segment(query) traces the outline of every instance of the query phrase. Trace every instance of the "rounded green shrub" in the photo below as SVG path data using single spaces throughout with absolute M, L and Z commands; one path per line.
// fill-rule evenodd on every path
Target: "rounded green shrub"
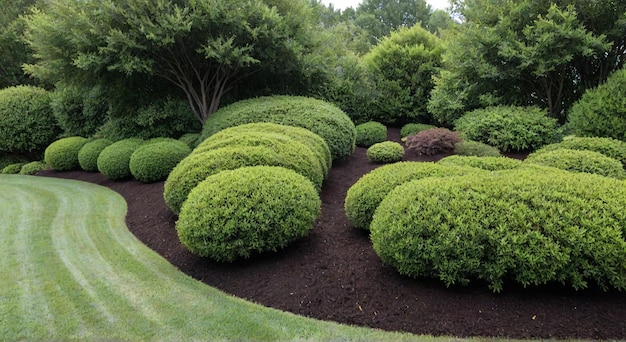
M 187 201 L 183 205 L 176 227 L 181 242 L 193 253 L 219 261 L 232 261 L 242 258 L 248 258 L 253 254 L 282 249 L 293 241 L 307 235 L 321 211 L 321 201 L 312 183 L 306 178 L 291 170 L 280 167 L 256 166 L 221 172 L 209 177 L 192 190 Z
M 427 162 L 401 162 L 383 166 L 376 169 L 363 176 L 348 190 L 344 204 L 347 217 L 354 227 L 369 230 L 372 218 L 377 207 L 386 195 L 397 186 L 412 180 L 430 177 L 442 177 L 458 175 L 474 172 L 481 172 L 481 170 L 467 167 L 448 166 Z
M 188 145 L 181 141 L 171 139 L 171 141 L 166 141 L 146 143 L 136 149 L 131 156 L 129 164 L 131 173 L 135 179 L 145 183 L 150 183 L 165 180 L 174 167 L 183 159 L 191 153 L 191 149 Z
M 198 145 L 200 136 L 200 133 L 185 133 L 178 139 L 188 145 L 191 149 L 193 149 Z
M 93 172 L 97 172 L 98 170 L 97 160 L 102 150 L 113 143 L 113 142 L 107 139 L 102 138 L 100 139 L 96 139 L 85 143 L 78 153 L 78 161 L 81 168 L 85 171 Z
M 477 279 L 487 282 L 494 292 L 500 292 L 509 279 L 524 286 L 559 282 L 580 289 L 586 288 L 591 281 L 603 289 L 626 289 L 626 242 L 623 237 L 626 221 L 623 209 L 626 204 L 626 189 L 621 181 L 596 175 L 564 172 L 556 168 L 519 169 L 486 173 L 468 174 L 464 176 L 416 180 L 397 187 L 384 199 L 376 211 L 371 226 L 371 239 L 375 250 L 383 262 L 396 268 L 399 273 L 411 277 L 429 277 L 438 279 L 448 286 L 455 284 L 465 284 Z
M 626 141 L 626 69 L 622 69 L 615 72 L 609 76 L 606 82 L 595 88 L 587 90 L 583 95 L 570 109 L 568 115 L 568 128 L 572 130 L 577 135 L 591 137 L 607 137 L 617 139 L 622 141 Z
M 42 153 L 50 143 L 56 140 L 61 131 L 52 113 L 49 94 L 45 89 L 29 86 L 16 86 L 0 90 L 0 152 L 26 155 L 30 153 Z
M 613 178 L 622 179 L 626 178 L 626 173 L 621 162 L 597 152 L 585 150 L 557 149 L 556 150 L 536 152 L 528 156 L 523 163 L 529 163 L 552 167 L 572 172 L 582 172 L 591 173 Z
M 516 159 L 504 157 L 489 157 L 467 156 L 461 156 L 454 155 L 443 158 L 437 162 L 438 164 L 443 165 L 468 166 L 491 171 L 514 169 L 522 166 L 522 161 Z
M 559 127 L 556 119 L 548 117 L 545 111 L 535 107 L 498 106 L 475 110 L 465 114 L 455 122 L 455 129 L 461 132 L 464 139 L 478 141 L 496 147 L 502 151 L 516 151 L 535 150 L 545 145 L 558 141 L 563 130 Z
M 16 163 L 5 166 L 4 168 L 3 168 L 1 173 L 4 174 L 18 174 L 26 163 Z
M 356 126 L 356 146 L 363 147 L 367 148 L 377 143 L 383 142 L 387 140 L 387 128 L 383 124 L 374 121 L 370 121 Z
M 207 144 L 211 141 L 252 133 L 276 133 L 290 138 L 302 143 L 315 154 L 324 170 L 326 176 L 332 164 L 332 158 L 330 150 L 326 142 L 318 135 L 304 128 L 294 126 L 290 126 L 271 123 L 252 123 L 232 127 L 225 129 L 213 135 L 209 138 Z M 198 151 L 203 150 L 202 146 Z
M 230 170 L 250 166 L 278 166 L 293 170 L 300 174 L 309 173 L 310 165 L 307 160 L 302 158 L 300 152 L 296 146 L 286 144 L 283 149 L 275 149 L 265 146 L 230 146 L 199 153 L 193 153 L 181 161 L 168 176 L 164 186 L 164 198 L 167 205 L 174 213 L 178 214 L 183 203 L 187 198 L 192 189 L 209 176 L 225 170 Z M 319 191 L 321 182 L 316 185 Z
M 356 130 L 354 124 L 346 114 L 333 104 L 312 98 L 288 96 L 271 96 L 240 101 L 222 108 L 211 115 L 205 122 L 202 133 L 201 141 L 226 128 L 248 123 L 261 122 L 269 122 L 291 126 L 303 127 L 317 134 L 325 140 L 331 152 L 333 160 L 342 159 L 351 155 L 355 149 Z
M 626 168 L 626 142 L 611 138 L 591 137 L 573 137 L 554 144 L 547 145 L 536 151 L 536 154 L 559 149 L 586 150 L 597 152 L 614 159 L 619 160 Z
M 144 140 L 136 138 L 135 137 L 118 141 L 104 148 L 98 157 L 97 164 L 99 172 L 106 176 L 108 178 L 115 180 L 121 180 L 131 178 L 132 174 L 130 170 L 130 159 L 135 150 L 141 146 Z
M 80 169 L 80 166 L 78 156 L 80 149 L 88 142 L 87 138 L 75 136 L 60 139 L 50 144 L 46 149 L 44 153 L 44 159 L 47 164 L 52 170 L 61 171 L 68 171 Z
M 366 154 L 369 160 L 375 163 L 391 163 L 401 161 L 404 155 L 405 151 L 403 146 L 396 142 L 387 141 L 379 143 L 374 144 L 366 150 Z
M 402 127 L 400 131 L 401 138 L 405 138 L 409 136 L 414 135 L 422 131 L 429 129 L 436 128 L 436 126 L 426 124 L 416 123 L 409 123 L 402 126 Z
M 502 156 L 498 148 L 479 142 L 469 140 L 467 141 L 462 141 L 454 145 L 454 154 L 464 156 L 492 157 L 497 157 Z
M 34 175 L 37 173 L 46 169 L 46 163 L 41 161 L 34 161 L 23 165 L 19 172 L 20 174 L 25 175 Z

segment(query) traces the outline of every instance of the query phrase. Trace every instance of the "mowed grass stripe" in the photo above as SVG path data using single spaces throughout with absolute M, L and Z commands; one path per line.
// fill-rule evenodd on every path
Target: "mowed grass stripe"
M 127 229 L 124 222 L 126 205 L 119 195 L 103 187 L 80 182 L 40 177 L 0 175 L 0 205 L 4 224 L 1 230 L 7 238 L 2 240 L 0 256 L 4 270 L 1 285 L 0 332 L 5 340 L 109 339 L 120 340 L 395 340 L 415 340 L 415 336 L 346 326 L 304 318 L 253 304 L 211 288 L 183 274 L 137 240 Z

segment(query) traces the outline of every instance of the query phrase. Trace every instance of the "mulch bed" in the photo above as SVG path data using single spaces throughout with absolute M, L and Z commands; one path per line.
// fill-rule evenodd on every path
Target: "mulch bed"
M 524 289 L 510 284 L 501 294 L 493 294 L 484 284 L 476 283 L 466 287 L 446 288 L 440 281 L 428 279 L 411 279 L 398 275 L 393 268 L 383 265 L 373 250 L 367 234 L 351 226 L 344 213 L 345 193 L 360 177 L 378 166 L 368 161 L 364 149 L 358 148 L 352 156 L 341 162 L 335 162 L 321 192 L 322 213 L 310 235 L 278 253 L 266 254 L 232 264 L 219 263 L 193 255 L 180 244 L 175 228 L 175 217 L 166 206 L 162 197 L 163 183 L 145 184 L 135 181 L 114 182 L 97 173 L 43 171 L 40 175 L 81 180 L 106 186 L 121 194 L 128 203 L 127 225 L 133 234 L 183 272 L 225 292 L 270 307 L 308 317 L 382 329 L 434 335 L 447 335 L 460 337 L 481 336 L 543 339 L 547 338 L 626 339 L 626 294 L 615 291 L 606 293 L 593 288 L 579 292 L 559 286 L 546 286 Z M 407 160 L 434 161 L 444 156 L 423 157 L 411 156 L 407 151 Z M 399 130 L 389 129 L 389 140 L 399 141 Z

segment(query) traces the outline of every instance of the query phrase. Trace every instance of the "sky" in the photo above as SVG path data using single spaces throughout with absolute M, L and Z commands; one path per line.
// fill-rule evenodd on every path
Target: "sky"
M 344 9 L 348 7 L 352 7 L 356 9 L 362 0 L 322 0 L 322 3 L 328 4 L 332 3 L 335 9 Z M 448 0 L 427 0 L 433 9 L 446 9 L 449 5 Z

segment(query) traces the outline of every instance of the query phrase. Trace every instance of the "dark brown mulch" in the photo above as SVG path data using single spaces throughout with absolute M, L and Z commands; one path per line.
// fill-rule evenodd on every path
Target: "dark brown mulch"
M 557 286 L 526 289 L 510 286 L 501 294 L 494 294 L 482 284 L 474 284 L 468 287 L 447 288 L 436 280 L 410 279 L 400 276 L 390 267 L 383 265 L 372 248 L 367 234 L 352 227 L 346 219 L 343 205 L 346 192 L 362 175 L 377 167 L 366 159 L 365 149 L 358 148 L 353 156 L 344 161 L 335 163 L 320 193 L 323 203 L 322 213 L 311 234 L 279 253 L 262 255 L 251 260 L 230 264 L 223 264 L 193 255 L 180 244 L 175 229 L 175 217 L 166 206 L 162 198 L 163 183 L 145 184 L 136 181 L 114 182 L 97 173 L 44 171 L 42 175 L 82 180 L 106 186 L 120 193 L 128 203 L 127 226 L 138 238 L 185 273 L 225 292 L 267 306 L 305 316 L 344 323 L 419 334 L 448 335 L 460 337 L 477 336 L 493 336 L 515 338 L 545 338 L 626 339 L 626 294 L 617 292 L 606 293 L 593 289 L 578 292 Z M 399 140 L 398 130 L 390 130 L 390 140 Z M 412 160 L 428 161 L 428 158 L 408 157 Z M 442 155 L 429 158 L 436 161 Z

